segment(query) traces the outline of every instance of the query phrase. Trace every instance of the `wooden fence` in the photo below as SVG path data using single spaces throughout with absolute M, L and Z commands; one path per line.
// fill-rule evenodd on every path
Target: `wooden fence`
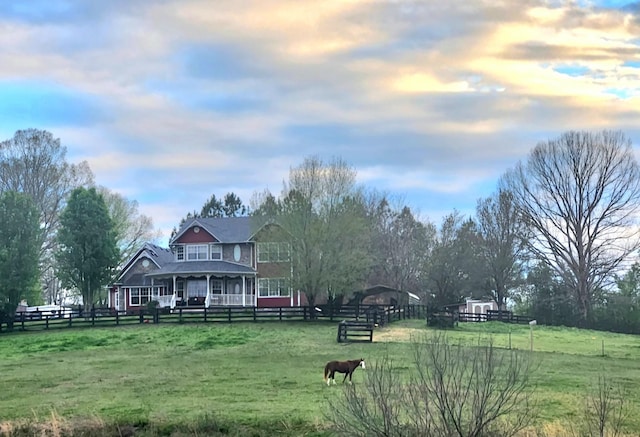
M 373 342 L 374 323 L 363 321 L 342 321 L 338 324 L 337 341 L 338 343 L 349 342 Z
M 326 306 L 308 307 L 276 307 L 272 308 L 240 307 L 179 308 L 171 310 L 167 308 L 143 309 L 136 311 L 118 311 L 111 309 L 96 308 L 83 311 L 77 310 L 64 314 L 57 314 L 34 312 L 17 314 L 13 322 L 13 330 L 30 331 L 82 327 L 111 326 L 122 326 L 140 324 L 179 323 L 215 323 L 289 321 L 364 321 L 379 327 L 401 319 L 426 318 L 426 310 L 424 306 L 410 305 L 400 307 L 362 306 L 345 306 L 334 308 Z M 8 322 L 0 319 L 0 334 L 8 331 Z
M 509 323 L 522 324 L 528 324 L 533 318 L 525 316 L 516 315 L 509 311 L 504 311 L 490 310 L 486 313 L 479 313 L 481 314 L 462 312 L 441 312 L 428 314 L 427 317 L 428 325 L 436 327 L 453 327 L 459 322 L 475 322 L 498 321 Z

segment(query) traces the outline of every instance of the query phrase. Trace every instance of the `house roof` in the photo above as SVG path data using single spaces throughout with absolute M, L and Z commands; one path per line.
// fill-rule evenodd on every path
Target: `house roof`
M 169 244 L 172 244 L 179 239 L 186 230 L 196 225 L 201 227 L 217 239 L 220 243 L 239 243 L 249 241 L 253 233 L 252 228 L 251 217 L 224 217 L 220 218 L 193 218 L 186 221 Z
M 116 281 L 117 282 L 121 280 L 137 260 L 142 257 L 146 257 L 150 259 L 160 268 L 166 264 L 173 261 L 174 259 L 173 253 L 167 248 L 160 247 L 152 243 L 147 242 L 131 257 L 121 270 Z M 126 282 L 132 282 L 130 280 Z
M 166 264 L 174 260 L 174 255 L 170 249 L 161 247 L 151 243 L 145 243 L 143 248 L 150 257 L 152 259 L 161 267 Z
M 192 274 L 196 275 L 213 274 L 227 274 L 231 273 L 255 275 L 256 271 L 248 266 L 225 261 L 215 260 L 211 261 L 192 261 L 172 262 L 165 265 L 161 268 L 153 272 L 147 274 L 148 277 L 155 277 L 168 276 L 176 274 L 183 275 Z
M 384 285 L 379 284 L 379 285 L 372 286 L 364 289 L 355 291 L 351 300 L 350 303 L 362 302 L 366 297 L 375 295 L 387 292 L 396 292 L 401 294 L 405 294 L 414 299 L 419 300 L 419 297 L 413 293 L 412 293 L 397 289 Z

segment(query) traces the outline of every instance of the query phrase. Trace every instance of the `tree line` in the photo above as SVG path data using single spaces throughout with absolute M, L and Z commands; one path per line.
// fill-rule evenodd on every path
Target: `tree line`
M 623 133 L 570 131 L 535 146 L 527 157 L 502 175 L 493 194 L 478 200 L 474 215 L 466 216 L 454 210 L 438 224 L 419 216 L 396 195 L 377 191 L 356 183 L 357 170 L 339 157 L 326 161 L 317 156 L 306 157 L 300 165 L 292 167 L 280 193 L 255 192 L 248 207 L 233 192 L 219 198 L 212 194 L 200 211 L 189 212 L 179 223 L 193 217 L 220 217 L 251 215 L 255 228 L 268 229 L 274 237 L 290 243 L 292 270 L 291 286 L 305 292 L 312 306 L 321 297 L 339 305 L 355 290 L 379 284 L 418 294 L 430 307 L 439 308 L 472 297 L 493 299 L 501 308 L 508 306 L 537 318 L 541 323 L 589 326 L 632 332 L 640 330 L 637 307 L 640 294 L 640 264 L 632 263 L 639 247 L 637 221 L 640 187 L 640 172 L 629 140 Z M 0 213 L 3 225 L 0 235 L 0 297 L 4 311 L 10 313 L 19 300 L 56 302 L 61 289 L 75 290 L 87 302 L 96 303 L 105 298 L 103 289 L 115 272 L 144 242 L 158 237 L 150 218 L 139 213 L 137 203 L 103 187 L 96 187 L 88 163 L 71 164 L 66 161 L 66 149 L 49 132 L 29 129 L 0 144 Z
M 258 227 L 270 222 L 278 223 L 282 230 L 280 237 L 290 242 L 294 288 L 304 290 L 311 304 L 324 295 L 331 301 L 342 301 L 352 291 L 376 284 L 383 284 L 419 295 L 434 309 L 462 302 L 467 298 L 491 298 L 502 308 L 510 307 L 534 317 L 542 323 L 597 327 L 627 332 L 640 332 L 640 316 L 638 312 L 640 265 L 634 261 L 639 249 L 638 216 L 640 204 L 640 168 L 634 157 L 631 142 L 623 133 L 610 131 L 595 132 L 571 131 L 535 146 L 527 157 L 502 175 L 493 194 L 478 200 L 474 216 L 467 216 L 453 210 L 438 224 L 419 217 L 397 198 L 356 185 L 356 170 L 338 157 L 327 162 L 318 157 L 310 157 L 292 170 L 279 195 L 266 191 L 254 196 L 252 213 Z
M 95 185 L 93 174 L 87 162 L 71 163 L 67 160 L 67 149 L 50 132 L 36 129 L 18 130 L 11 139 L 0 142 L 0 259 L 0 314 L 12 315 L 21 300 L 26 300 L 29 305 L 61 304 L 68 290 L 82 297 L 83 302 L 99 303 L 104 300 L 104 287 L 112 277 L 116 268 L 131 256 L 146 241 L 158 239 L 160 234 L 154 230 L 152 218 L 138 212 L 138 203 L 106 188 Z

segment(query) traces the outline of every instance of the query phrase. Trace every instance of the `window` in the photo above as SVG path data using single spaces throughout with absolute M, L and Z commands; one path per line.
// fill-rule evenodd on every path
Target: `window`
M 212 294 L 222 294 L 222 280 L 220 279 L 212 279 L 211 282 L 211 290 Z
M 184 259 L 184 246 L 177 246 L 176 245 L 175 250 L 176 261 L 183 261 Z
M 130 306 L 138 306 L 147 304 L 151 299 L 151 287 L 131 287 L 130 290 Z
M 205 297 L 207 294 L 207 285 L 206 280 L 189 280 L 187 283 L 187 295 L 189 298 L 194 297 Z
M 285 242 L 264 242 L 262 243 L 258 243 L 257 249 L 258 253 L 258 262 L 286 262 L 290 260 L 289 243 Z
M 222 258 L 222 246 L 220 245 L 212 245 L 210 246 L 211 250 L 211 259 L 214 260 L 221 260 Z
M 288 297 L 290 294 L 286 279 L 282 278 L 259 278 L 258 281 L 259 297 Z
M 181 298 L 184 297 L 184 281 L 182 280 L 177 280 L 176 283 L 176 295 Z
M 194 260 L 208 260 L 208 245 L 188 245 L 187 248 L 187 260 L 193 261 Z

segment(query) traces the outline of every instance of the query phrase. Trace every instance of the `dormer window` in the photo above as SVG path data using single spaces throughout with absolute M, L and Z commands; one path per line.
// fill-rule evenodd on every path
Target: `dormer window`
M 175 250 L 176 261 L 184 261 L 184 246 L 177 246 L 176 245 Z

